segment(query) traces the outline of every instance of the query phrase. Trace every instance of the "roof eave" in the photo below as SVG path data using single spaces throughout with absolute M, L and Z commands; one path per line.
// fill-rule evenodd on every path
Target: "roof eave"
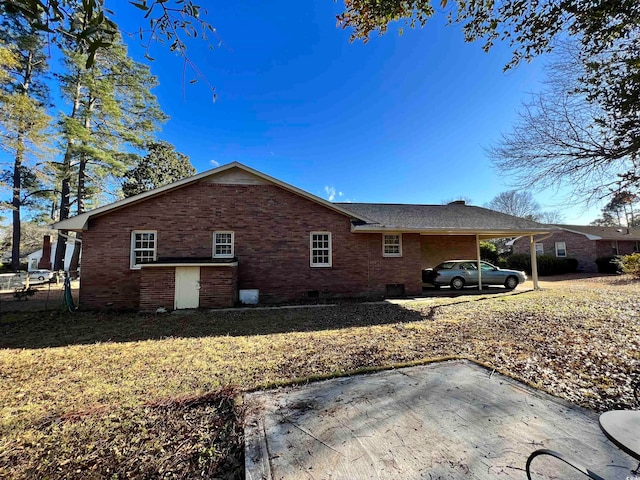
M 388 227 L 380 225 L 367 225 L 353 226 L 352 224 L 351 231 L 355 233 L 386 233 L 390 232 L 405 233 L 418 233 L 424 235 L 478 235 L 492 237 L 535 235 L 550 233 L 556 229 L 475 229 L 463 228 L 459 229 L 451 228 L 406 228 Z

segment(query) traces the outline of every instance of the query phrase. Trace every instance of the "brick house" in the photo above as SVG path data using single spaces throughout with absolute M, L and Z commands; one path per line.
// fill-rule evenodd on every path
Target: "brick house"
M 83 308 L 138 308 L 142 310 L 223 307 L 235 306 L 239 295 L 258 296 L 260 303 L 279 302 L 307 298 L 342 296 L 416 295 L 422 292 L 421 270 L 452 258 L 477 258 L 479 239 L 548 233 L 548 226 L 458 202 L 447 205 L 408 205 L 332 203 L 238 163 L 234 162 L 151 191 L 82 214 L 54 224 L 52 228 L 82 232 L 82 273 L 79 304 Z
M 535 246 L 537 254 L 561 257 L 574 258 L 578 260 L 578 270 L 584 272 L 597 272 L 596 258 L 628 254 L 640 251 L 640 230 L 623 227 L 610 227 L 567 225 L 554 225 L 557 229 L 553 235 L 545 239 L 536 241 Z M 529 244 L 527 238 L 517 238 L 512 243 L 512 253 L 529 253 Z

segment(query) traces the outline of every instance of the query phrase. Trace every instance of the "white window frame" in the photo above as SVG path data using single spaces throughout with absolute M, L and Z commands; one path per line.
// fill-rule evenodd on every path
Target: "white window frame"
M 382 233 L 382 253 L 383 257 L 402 257 L 402 233 Z M 398 253 L 386 253 L 386 246 L 391 246 L 393 247 L 398 246 Z M 398 244 L 392 243 L 387 243 L 387 237 L 398 237 Z
M 535 251 L 536 255 L 544 255 L 544 244 L 540 242 L 536 242 L 535 245 Z
M 310 266 L 316 268 L 327 268 L 332 266 L 332 236 L 331 232 L 325 231 L 311 231 L 309 237 Z M 326 235 L 328 238 L 328 263 L 320 263 L 314 262 L 314 250 L 326 250 L 323 248 L 314 248 L 313 243 L 314 239 L 314 235 Z
M 213 231 L 213 239 L 212 258 L 233 258 L 235 254 L 235 236 L 233 231 Z M 231 238 L 231 254 L 216 254 L 216 245 L 230 245 L 227 243 L 217 243 L 217 234 L 230 234 Z
M 555 249 L 556 257 L 561 258 L 566 258 L 567 256 L 567 251 L 566 242 L 555 242 Z M 564 255 L 559 255 L 559 252 L 560 250 L 564 250 Z M 559 248 L 559 244 L 563 246 L 563 248 Z
M 156 230 L 134 230 L 131 232 L 130 255 L 130 269 L 140 269 L 143 263 L 136 263 L 135 260 L 136 254 L 135 256 L 136 251 L 153 251 L 153 260 L 154 262 L 157 258 L 158 235 Z M 152 249 L 146 248 L 135 248 L 136 240 L 136 235 L 140 234 L 154 234 L 154 245 Z

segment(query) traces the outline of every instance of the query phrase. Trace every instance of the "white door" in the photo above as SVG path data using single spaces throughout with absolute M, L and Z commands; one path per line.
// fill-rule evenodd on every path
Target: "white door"
M 200 275 L 200 267 L 176 267 L 175 272 L 175 309 L 180 309 L 199 308 Z

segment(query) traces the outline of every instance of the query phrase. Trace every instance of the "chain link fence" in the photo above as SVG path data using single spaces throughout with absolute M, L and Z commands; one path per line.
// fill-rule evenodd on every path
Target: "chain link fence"
M 63 276 L 57 275 L 50 281 L 46 279 L 42 280 L 32 276 L 27 282 L 27 272 L 0 274 L 0 316 L 4 313 L 20 311 L 47 311 L 65 309 L 65 297 Z M 78 297 L 79 280 L 71 281 L 72 296 L 77 305 Z

